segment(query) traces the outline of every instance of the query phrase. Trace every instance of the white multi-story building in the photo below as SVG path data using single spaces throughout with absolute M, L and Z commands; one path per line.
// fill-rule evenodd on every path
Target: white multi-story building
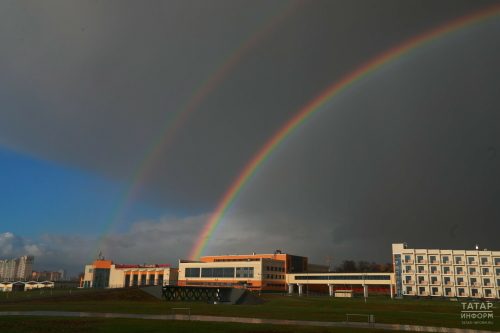
M 30 255 L 26 255 L 22 257 L 9 260 L 0 260 L 0 278 L 4 280 L 25 279 L 29 278 L 32 274 L 32 270 L 34 262 L 34 256 Z
M 396 295 L 400 297 L 407 296 L 456 297 L 489 298 L 500 298 L 500 251 L 479 250 L 476 245 L 476 250 L 449 250 L 427 249 L 408 249 L 405 242 L 399 244 L 392 244 L 393 261 L 395 265 Z

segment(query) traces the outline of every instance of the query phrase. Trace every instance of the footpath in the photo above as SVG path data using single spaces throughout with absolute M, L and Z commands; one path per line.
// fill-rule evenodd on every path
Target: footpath
M 352 322 L 329 322 L 288 320 L 253 318 L 231 317 L 188 315 L 172 314 L 174 315 L 153 315 L 131 314 L 107 313 L 75 312 L 45 311 L 5 311 L 0 313 L 1 316 L 44 316 L 67 317 L 87 317 L 110 318 L 126 318 L 143 319 L 166 320 L 180 320 L 214 322 L 231 322 L 255 324 L 297 325 L 304 326 L 343 327 L 350 327 L 407 331 L 428 332 L 465 333 L 494 333 L 494 331 L 438 327 L 410 325 Z

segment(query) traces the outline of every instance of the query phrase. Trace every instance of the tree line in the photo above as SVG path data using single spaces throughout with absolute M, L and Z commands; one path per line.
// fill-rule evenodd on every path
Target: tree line
M 356 262 L 352 260 L 345 260 L 339 265 L 334 267 L 332 271 L 341 272 L 362 272 L 366 271 L 371 272 L 393 272 L 393 267 L 392 263 L 378 264 L 374 262 L 370 263 L 363 260 Z

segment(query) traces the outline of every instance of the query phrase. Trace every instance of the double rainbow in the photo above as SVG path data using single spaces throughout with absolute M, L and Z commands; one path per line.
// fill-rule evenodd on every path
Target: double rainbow
M 308 1 L 296 0 L 290 2 L 279 3 L 267 13 L 251 32 L 247 34 L 240 44 L 235 46 L 228 54 L 210 73 L 200 84 L 187 95 L 180 107 L 162 124 L 161 129 L 152 140 L 150 144 L 139 159 L 139 163 L 135 167 L 129 182 L 107 218 L 110 222 L 106 224 L 89 255 L 94 258 L 104 245 L 106 238 L 118 224 L 125 212 L 127 204 L 132 201 L 140 185 L 148 175 L 150 175 L 157 159 L 164 151 L 189 117 L 232 70 L 248 53 L 295 11 Z
M 500 15 L 500 5 L 496 5 L 457 19 L 412 38 L 381 54 L 349 73 L 317 96 L 285 123 L 257 153 L 240 173 L 225 194 L 201 232 L 189 256 L 190 260 L 197 260 L 204 252 L 214 235 L 217 228 L 235 200 L 245 186 L 258 169 L 286 138 L 318 111 L 329 101 L 364 77 L 387 65 L 392 61 L 436 40 L 479 23 L 495 18 Z

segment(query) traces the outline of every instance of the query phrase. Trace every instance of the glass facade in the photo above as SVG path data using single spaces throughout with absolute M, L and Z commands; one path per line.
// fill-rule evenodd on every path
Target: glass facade
M 95 268 L 94 271 L 94 276 L 93 287 L 96 288 L 105 288 L 109 287 L 109 285 L 110 269 L 102 268 Z
M 185 271 L 185 277 L 200 277 L 200 268 L 186 268 Z
M 394 254 L 395 261 L 395 265 L 396 285 L 396 296 L 399 297 L 403 297 L 402 275 L 402 269 L 401 254 Z M 387 275 L 387 279 L 390 280 L 390 275 Z
M 201 277 L 215 277 L 219 278 L 226 277 L 234 278 L 235 274 L 235 268 L 233 267 L 226 267 L 224 268 L 202 268 L 201 273 Z
M 236 267 L 236 277 L 239 278 L 253 278 L 254 276 L 254 268 L 252 267 Z

